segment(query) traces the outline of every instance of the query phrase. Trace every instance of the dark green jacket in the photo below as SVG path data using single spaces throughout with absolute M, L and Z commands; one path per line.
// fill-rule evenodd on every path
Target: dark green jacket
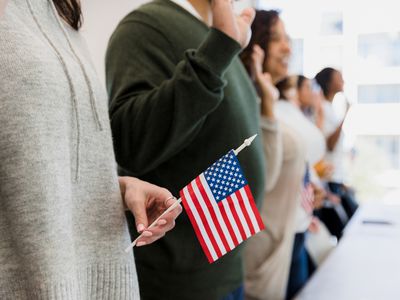
M 111 38 L 106 59 L 107 86 L 111 101 L 110 113 L 116 156 L 121 175 L 132 175 L 167 188 L 177 197 L 182 188 L 214 162 L 231 149 L 239 146 L 247 138 L 259 132 L 259 113 L 255 91 L 237 55 L 240 51 L 239 44 L 218 30 L 209 28 L 181 7 L 167 0 L 159 0 L 143 6 L 123 19 Z M 186 214 L 184 213 L 176 220 L 176 228 L 159 241 L 149 246 L 134 248 L 142 299 L 194 299 L 209 300 L 218 299 L 240 286 L 243 280 L 243 271 L 240 247 L 229 253 L 213 264 L 209 264 Z M 261 205 L 264 185 L 264 166 L 262 145 L 259 137 L 253 144 L 240 153 L 239 159 L 256 201 Z M 135 233 L 135 227 L 131 225 L 131 233 Z

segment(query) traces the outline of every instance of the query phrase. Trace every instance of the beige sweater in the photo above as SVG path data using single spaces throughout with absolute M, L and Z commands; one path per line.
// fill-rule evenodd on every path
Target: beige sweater
M 265 157 L 269 164 L 267 168 L 267 177 L 265 197 L 261 213 L 266 229 L 248 241 L 245 252 L 245 260 L 246 274 L 245 281 L 246 299 L 279 300 L 285 297 L 286 289 L 290 266 L 293 242 L 295 231 L 295 215 L 300 202 L 299 198 L 302 180 L 305 170 L 305 149 L 301 140 L 294 130 L 281 122 L 275 124 L 263 118 L 262 123 Z

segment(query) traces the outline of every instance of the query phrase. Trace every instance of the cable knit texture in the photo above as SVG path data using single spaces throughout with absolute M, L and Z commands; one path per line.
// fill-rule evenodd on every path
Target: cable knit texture
M 108 117 L 106 95 L 90 62 L 85 44 L 80 35 L 59 18 L 51 1 L 45 0 L 11 0 L 8 5 L 5 14 L 0 21 L 0 178 L 0 299 L 139 299 L 137 279 L 133 256 L 122 252 L 130 240 L 119 189 Z

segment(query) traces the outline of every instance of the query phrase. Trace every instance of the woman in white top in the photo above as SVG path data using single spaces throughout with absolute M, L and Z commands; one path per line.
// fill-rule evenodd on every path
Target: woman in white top
M 278 90 L 280 91 L 281 99 L 276 106 L 276 113 L 278 118 L 287 124 L 296 131 L 297 135 L 301 138 L 306 150 L 305 162 L 308 169 L 306 172 L 313 173 L 312 167 L 315 163 L 322 159 L 326 151 L 324 138 L 321 132 L 310 120 L 306 118 L 301 110 L 297 89 L 298 76 L 290 76 L 279 82 L 277 85 Z M 305 284 L 311 273 L 309 269 L 309 258 L 305 248 L 305 235 L 312 220 L 312 214 L 313 208 L 301 195 L 297 211 L 295 230 L 296 234 L 294 243 L 292 259 L 288 285 L 288 291 L 287 296 L 289 299 L 294 296 L 297 291 Z M 317 186 L 313 184 L 313 188 L 317 191 Z
M 333 100 L 336 94 L 343 91 L 344 82 L 341 74 L 339 71 L 332 68 L 325 68 L 317 74 L 315 78 L 322 90 L 324 97 L 322 105 L 324 114 L 324 120 L 322 130 L 326 138 L 326 142 L 328 150 L 327 158 L 335 167 L 334 171 L 331 178 L 331 181 L 338 182 L 343 182 L 343 161 L 344 157 L 343 152 L 343 136 L 342 129 L 345 118 L 340 119 L 335 112 L 332 105 Z
M 341 198 L 343 207 L 346 211 L 349 218 L 354 214 L 358 206 L 351 189 L 344 184 L 344 170 L 343 165 L 345 157 L 343 146 L 343 133 L 342 129 L 349 105 L 347 105 L 346 115 L 342 118 L 339 118 L 335 112 L 332 104 L 336 94 L 343 91 L 344 83 L 342 75 L 340 71 L 332 68 L 323 68 L 315 77 L 315 79 L 320 86 L 324 95 L 323 106 L 324 121 L 323 123 L 322 130 L 325 136 L 328 152 L 325 159 L 332 164 L 334 168 L 332 176 L 329 178 L 328 183 L 330 190 Z

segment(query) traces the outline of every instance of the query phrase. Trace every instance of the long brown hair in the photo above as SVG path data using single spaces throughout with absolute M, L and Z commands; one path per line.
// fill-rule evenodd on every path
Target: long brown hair
M 73 28 L 78 31 L 82 24 L 82 16 L 80 0 L 53 0 L 53 2 L 56 8 L 58 13 L 62 19 L 66 22 Z
M 264 62 L 267 60 L 268 54 L 268 48 L 271 38 L 271 31 L 272 27 L 276 24 L 279 19 L 279 12 L 274 10 L 264 11 L 266 10 L 256 10 L 256 15 L 251 27 L 252 31 L 252 36 L 248 46 L 244 49 L 240 56 L 241 59 L 246 69 L 251 77 L 252 67 L 251 69 L 252 62 L 252 58 L 251 58 L 254 45 L 260 46 L 265 53 Z

